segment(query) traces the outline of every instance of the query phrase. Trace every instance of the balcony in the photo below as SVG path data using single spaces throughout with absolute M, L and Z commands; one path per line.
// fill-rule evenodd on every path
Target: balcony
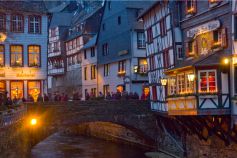
M 64 73 L 64 68 L 62 67 L 60 68 L 56 68 L 48 69 L 48 75 L 53 76 L 59 75 L 63 75 Z
M 48 53 L 48 57 L 52 57 L 61 55 L 61 53 L 60 49 L 54 49 L 54 50 Z
M 139 68 L 139 74 L 147 74 L 148 70 L 148 65 L 140 65 Z

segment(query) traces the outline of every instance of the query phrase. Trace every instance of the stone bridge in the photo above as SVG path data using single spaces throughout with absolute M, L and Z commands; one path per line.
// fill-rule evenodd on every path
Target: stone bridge
M 61 132 L 70 132 L 75 133 L 95 135 L 100 137 L 104 137 L 108 136 L 108 139 L 116 138 L 122 141 L 126 140 L 129 143 L 137 144 L 151 148 L 155 148 L 156 146 L 155 139 L 156 141 L 157 132 L 156 119 L 153 113 L 149 109 L 149 103 L 140 101 L 89 101 L 85 102 L 81 101 L 79 102 L 57 103 L 32 104 L 28 104 L 28 115 L 31 115 L 30 118 L 35 117 L 39 120 L 40 124 L 39 126 L 50 127 L 55 129 Z

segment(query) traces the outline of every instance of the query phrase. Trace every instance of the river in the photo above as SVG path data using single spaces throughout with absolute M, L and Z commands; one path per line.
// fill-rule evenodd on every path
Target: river
M 138 148 L 132 147 L 128 145 L 118 144 L 94 138 L 82 136 L 66 136 L 55 133 L 43 141 L 38 144 L 32 149 L 31 154 L 31 158 L 146 158 L 144 155 L 145 151 Z

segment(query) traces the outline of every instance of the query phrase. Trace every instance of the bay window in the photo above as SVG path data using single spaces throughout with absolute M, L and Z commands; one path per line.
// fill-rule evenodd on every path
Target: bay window
M 191 81 L 187 78 L 190 78 L 188 76 L 193 73 L 185 73 L 186 89 L 186 92 L 189 93 L 193 93 L 194 91 L 194 81 Z
M 28 89 L 27 90 L 28 94 L 28 98 L 29 96 L 34 97 L 35 95 L 39 96 L 41 93 L 41 82 L 39 81 L 28 81 Z
M 24 19 L 23 15 L 11 15 L 11 31 L 14 32 L 19 33 L 23 33 L 24 31 Z
M 202 93 L 212 93 L 217 92 L 217 88 L 216 75 L 216 70 L 201 70 L 203 71 L 199 71 L 198 75 L 199 79 L 198 82 L 199 80 L 199 92 Z
M 177 94 L 176 93 L 176 76 L 173 76 L 169 78 L 168 81 L 168 94 L 171 95 Z
M 11 45 L 10 48 L 10 55 L 11 53 L 10 58 L 11 60 L 10 65 L 13 66 L 23 66 L 23 46 L 21 45 Z
M 28 26 L 29 26 L 28 30 L 29 28 L 28 32 L 31 33 L 37 34 L 41 33 L 41 17 L 39 16 L 29 16 L 28 22 L 29 22 Z
M 10 91 L 11 91 L 10 93 L 11 99 L 17 98 L 15 99 L 22 99 L 24 96 L 24 88 L 23 81 L 11 81 L 10 84 Z
M 178 93 L 181 94 L 185 93 L 186 92 L 185 89 L 185 77 L 184 73 L 182 74 L 178 74 L 177 77 L 177 83 Z
M 28 66 L 31 67 L 39 67 L 40 65 L 40 46 L 36 45 L 29 45 L 28 48 Z
M 5 49 L 4 45 L 0 45 L 0 66 L 4 66 L 5 62 Z
M 0 13 L 0 31 L 1 31 L 5 32 L 6 30 L 6 15 L 2 13 Z

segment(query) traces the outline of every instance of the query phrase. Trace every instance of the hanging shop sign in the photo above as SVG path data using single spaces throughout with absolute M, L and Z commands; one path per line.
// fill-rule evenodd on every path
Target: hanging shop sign
M 193 38 L 201 34 L 215 30 L 219 28 L 220 26 L 220 21 L 218 20 L 215 20 L 211 21 L 202 25 L 199 26 L 191 29 L 188 31 L 187 32 L 187 37 L 192 38 Z

